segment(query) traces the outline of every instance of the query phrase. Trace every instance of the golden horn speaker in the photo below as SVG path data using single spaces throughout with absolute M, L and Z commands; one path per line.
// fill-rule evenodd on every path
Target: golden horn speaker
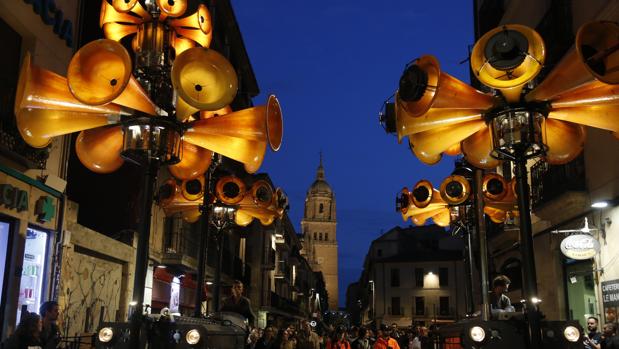
M 446 203 L 441 197 L 439 191 L 433 188 L 431 183 L 427 180 L 421 180 L 416 183 L 411 192 L 411 198 L 414 205 L 419 208 L 423 208 L 427 207 L 431 205 L 446 205 Z
M 482 120 L 482 115 L 481 111 L 472 109 L 456 109 L 434 108 L 429 109 L 426 113 L 418 117 L 410 117 L 399 108 L 400 101 L 396 100 L 396 115 L 395 119 L 398 142 L 401 142 L 402 138 L 409 135 L 446 127 L 453 127 L 469 121 Z
M 119 41 L 123 38 L 129 35 L 134 34 L 138 32 L 138 25 L 131 25 L 116 23 L 107 23 L 103 25 L 104 37 L 111 40 L 115 41 Z
M 67 77 L 69 88 L 74 97 L 84 104 L 95 105 L 101 105 L 111 102 L 152 115 L 156 114 L 156 107 L 138 82 L 132 77 L 131 59 L 127 51 L 120 43 L 107 39 L 100 39 L 91 42 L 79 49 L 72 58 L 68 68 L 68 73 Z
M 586 131 L 584 126 L 568 122 L 550 119 L 545 119 L 543 127 L 543 142 L 548 148 L 546 151 L 545 158 L 548 163 L 553 165 L 564 164 L 569 162 L 576 158 L 583 150 L 586 137 Z
M 411 193 L 405 186 L 396 196 L 396 211 L 399 211 L 402 215 L 404 221 L 408 220 L 407 212 L 414 207 L 411 197 Z
M 180 190 L 174 179 L 168 179 L 159 187 L 157 195 L 157 201 L 159 205 L 163 207 L 169 205 L 177 194 L 180 194 Z
M 104 127 L 82 131 L 78 136 L 75 143 L 76 153 L 81 163 L 90 170 L 97 173 L 110 173 L 115 171 L 123 165 L 124 161 L 121 157 L 121 153 L 123 145 L 123 131 L 119 125 L 114 127 Z
M 194 211 L 199 211 L 202 200 L 197 199 L 195 200 L 189 200 L 183 196 L 182 189 L 175 187 L 164 188 L 175 180 L 171 180 L 170 182 L 166 182 L 159 190 L 159 206 L 163 209 L 166 216 L 170 216 L 179 213 Z
M 471 193 L 471 186 L 468 180 L 464 176 L 458 175 L 452 175 L 443 180 L 440 186 L 440 193 L 441 197 L 444 201 L 450 205 L 459 205 L 463 203 L 468 200 Z
M 73 97 L 67 87 L 66 79 L 59 75 L 31 64 L 31 55 L 27 53 L 21 66 L 18 82 L 14 109 L 18 129 L 23 138 L 29 145 L 39 148 L 47 146 L 53 137 L 119 122 L 121 110 L 119 106 L 112 104 L 101 106 L 91 106 L 83 104 Z
M 176 56 L 180 55 L 182 53 L 188 49 L 195 47 L 195 42 L 192 40 L 183 37 L 179 37 L 174 34 L 171 34 L 171 44 L 175 51 Z
M 112 5 L 117 12 L 123 13 L 132 12 L 140 16 L 144 20 L 150 20 L 151 16 L 141 4 L 138 0 L 112 0 Z
M 238 204 L 242 200 L 244 196 L 246 191 L 246 187 L 244 182 L 239 178 L 235 176 L 224 176 L 218 180 L 215 186 L 215 195 L 218 200 L 225 204 L 229 205 L 233 205 Z
M 502 210 L 487 206 L 485 206 L 484 209 L 484 213 L 488 215 L 492 222 L 499 224 L 504 223 L 507 217 L 507 212 L 504 210 Z
M 229 105 L 214 111 L 200 111 L 200 119 L 205 119 L 217 116 L 220 116 L 228 114 L 233 112 L 231 107 Z
M 450 156 L 456 156 L 462 154 L 461 145 L 461 143 L 456 143 L 445 150 L 443 153 Z
M 187 8 L 187 0 L 175 0 L 171 1 L 167 0 L 157 0 L 156 3 L 159 8 L 160 12 L 159 19 L 160 21 L 164 21 L 168 17 L 178 17 L 182 16 L 185 12 Z
M 441 71 L 438 61 L 434 56 L 426 55 L 416 60 L 414 64 L 409 65 L 400 79 L 398 92 L 396 96 L 397 105 L 396 111 L 411 117 L 423 115 L 431 108 L 441 108 L 474 109 L 483 110 L 491 108 L 494 104 L 494 100 L 491 96 L 484 94 L 465 83 Z
M 248 225 L 252 222 L 254 218 L 248 214 L 244 212 L 240 211 L 237 211 L 235 215 L 235 223 L 236 225 L 244 227 Z
M 273 205 L 274 201 L 274 192 L 273 188 L 267 181 L 263 180 L 258 180 L 252 185 L 250 193 L 251 193 L 251 197 L 253 201 L 257 206 L 261 207 L 266 208 Z
M 574 46 L 561 60 L 541 83 L 525 96 L 527 101 L 541 100 L 545 101 L 560 102 L 563 95 L 569 92 L 578 90 L 582 92 L 598 85 L 593 85 L 596 79 L 607 84 L 619 84 L 619 52 L 617 47 L 619 43 L 619 25 L 613 22 L 603 21 L 595 21 L 583 25 L 578 30 Z
M 440 226 L 447 226 L 450 222 L 449 209 L 445 207 L 437 207 L 431 210 L 426 210 L 415 208 L 409 212 L 411 220 L 415 225 L 420 226 L 425 224 L 427 220 L 431 218 L 434 222 L 436 224 Z
M 441 227 L 446 227 L 450 225 L 451 221 L 451 217 L 449 209 L 446 208 L 441 210 L 436 214 L 431 217 L 435 224 Z
M 183 141 L 182 146 L 182 157 L 180 162 L 176 164 L 168 166 L 169 172 L 176 178 L 180 180 L 191 180 L 203 175 L 210 166 L 212 158 L 212 153 L 211 151 Z
M 518 102 L 524 85 L 534 79 L 541 70 L 545 59 L 545 48 L 543 40 L 540 35 L 531 28 L 521 25 L 512 24 L 498 27 L 484 34 L 475 44 L 470 57 L 471 67 L 480 82 L 490 87 L 500 90 L 503 95 L 509 103 Z
M 184 141 L 188 142 L 213 151 L 243 163 L 247 172 L 254 173 L 259 169 L 264 157 L 267 141 L 273 150 L 279 149 L 282 141 L 283 128 L 282 123 L 282 113 L 279 103 L 275 97 L 271 95 L 266 105 L 250 108 L 220 116 L 192 122 L 183 136 Z
M 205 188 L 204 177 L 199 177 L 190 180 L 186 180 L 182 182 L 181 187 L 181 193 L 184 198 L 190 201 L 195 201 L 200 199 L 204 196 Z
M 216 51 L 200 47 L 195 47 L 186 50 L 176 57 L 172 67 L 171 78 L 174 89 L 183 101 L 198 110 L 217 110 L 231 103 L 236 95 L 238 85 L 237 76 L 233 67 L 228 60 Z M 189 115 L 179 116 L 177 111 L 177 119 L 182 120 Z
M 210 14 L 206 6 L 202 4 L 200 4 L 196 12 L 186 17 L 179 19 L 170 20 L 169 25 L 174 28 L 174 30 L 177 34 L 194 41 L 205 47 L 209 46 L 212 39 L 212 24 Z
M 409 136 L 409 141 L 415 154 L 423 162 L 429 164 L 433 164 L 439 161 L 441 153 L 447 150 L 455 144 L 467 138 L 485 126 L 484 121 L 479 120 L 464 122 L 456 126 L 443 126 L 419 133 L 416 133 Z M 423 160 L 428 159 L 430 160 L 427 162 Z M 437 161 L 432 163 L 433 159 Z
M 504 177 L 496 173 L 488 173 L 483 176 L 482 183 L 482 192 L 486 200 L 491 201 L 499 201 L 503 199 L 507 195 L 510 190 L 510 186 L 504 178 Z
M 593 127 L 608 130 L 614 132 L 619 132 L 619 105 L 599 105 L 595 106 L 585 107 L 562 108 L 549 111 L 548 118 L 549 119 L 559 120 Z
M 610 107 L 619 105 L 619 86 L 617 85 L 606 84 L 596 80 L 580 88 L 564 94 L 560 97 L 552 100 L 551 105 L 554 110 L 565 108 L 583 107 L 602 106 Z
M 115 6 L 109 4 L 107 0 L 102 0 L 100 12 L 100 16 L 99 21 L 100 27 L 102 27 L 107 23 L 120 23 L 139 24 L 143 22 L 142 19 L 131 15 L 125 12 L 129 11 L 118 11 Z M 125 1 L 120 1 L 121 3 Z M 119 1 L 116 1 L 117 4 Z
M 480 130 L 461 142 L 461 148 L 466 160 L 474 166 L 481 169 L 495 169 L 501 162 L 490 155 L 493 147 L 489 126 L 484 125 Z

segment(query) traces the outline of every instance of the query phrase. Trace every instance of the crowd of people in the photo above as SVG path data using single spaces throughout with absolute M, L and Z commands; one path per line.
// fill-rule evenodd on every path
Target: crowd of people
M 49 349 L 58 347 L 61 340 L 59 328 L 56 323 L 59 315 L 59 307 L 57 302 L 53 301 L 43 302 L 39 310 L 39 314 L 32 312 L 23 311 L 21 315 L 20 321 L 15 331 L 2 345 L 2 349 L 15 349 L 34 348 Z
M 253 329 L 249 336 L 246 349 L 421 349 L 434 348 L 434 328 L 430 329 L 422 326 L 410 326 L 402 329 L 395 323 L 390 326 L 382 325 L 376 330 L 364 327 L 352 327 L 348 329 L 341 327 L 323 326 L 318 324 L 302 321 L 299 330 L 293 324 L 279 329 L 273 326 L 267 326 L 264 330 L 257 328 Z

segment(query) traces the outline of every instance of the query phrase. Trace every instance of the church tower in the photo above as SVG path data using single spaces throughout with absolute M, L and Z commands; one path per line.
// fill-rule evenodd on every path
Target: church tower
M 328 293 L 329 309 L 338 310 L 338 245 L 336 237 L 336 203 L 335 196 L 330 186 L 326 181 L 321 154 L 320 161 L 315 180 L 306 194 L 304 215 L 301 225 L 304 241 L 304 253 L 313 270 L 322 272 Z

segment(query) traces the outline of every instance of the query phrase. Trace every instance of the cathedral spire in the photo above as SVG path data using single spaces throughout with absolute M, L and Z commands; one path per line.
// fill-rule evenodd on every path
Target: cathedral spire
M 323 163 L 323 153 L 324 152 L 320 151 L 320 161 L 319 166 L 317 170 L 317 174 L 316 179 L 319 180 L 324 180 L 325 178 Z

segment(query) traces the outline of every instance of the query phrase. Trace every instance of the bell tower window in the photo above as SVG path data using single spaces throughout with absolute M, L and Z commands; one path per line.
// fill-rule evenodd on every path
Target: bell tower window
M 319 213 L 323 213 L 324 209 L 324 207 L 323 203 L 320 203 L 319 206 Z

